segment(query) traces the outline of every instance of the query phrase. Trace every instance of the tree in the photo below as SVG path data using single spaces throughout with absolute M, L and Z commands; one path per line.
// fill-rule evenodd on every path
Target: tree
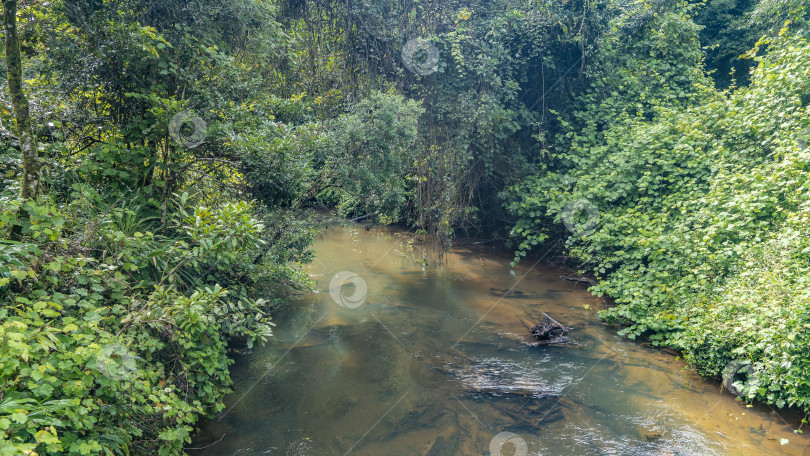
M 21 187 L 21 197 L 26 200 L 38 197 L 40 184 L 39 165 L 36 140 L 32 131 L 29 104 L 24 92 L 22 82 L 22 62 L 16 22 L 17 0 L 4 0 L 4 24 L 6 36 L 5 45 L 8 85 L 16 120 L 17 131 L 21 152 L 23 169 Z

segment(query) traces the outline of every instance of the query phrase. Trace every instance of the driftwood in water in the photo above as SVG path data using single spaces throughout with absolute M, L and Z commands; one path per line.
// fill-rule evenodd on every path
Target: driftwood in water
M 521 319 L 521 322 L 530 330 L 532 338 L 536 341 L 532 344 L 536 346 L 545 345 L 559 345 L 571 343 L 570 339 L 567 335 L 570 329 L 557 321 L 545 313 L 543 313 L 544 318 L 538 325 L 530 326 Z
M 490 290 L 491 294 L 502 297 L 507 298 L 521 298 L 528 297 L 524 292 L 519 290 L 509 289 L 491 288 Z
M 537 341 L 531 344 L 534 346 L 553 345 L 563 345 L 571 343 L 570 337 L 566 336 L 560 336 L 562 337 L 557 337 L 546 340 Z
M 358 222 L 371 217 L 375 214 L 366 214 L 368 215 L 361 216 L 350 220 L 350 222 Z
M 593 286 L 597 285 L 597 281 L 586 277 L 574 276 L 566 276 L 560 275 L 559 278 L 564 280 L 587 284 L 591 286 Z

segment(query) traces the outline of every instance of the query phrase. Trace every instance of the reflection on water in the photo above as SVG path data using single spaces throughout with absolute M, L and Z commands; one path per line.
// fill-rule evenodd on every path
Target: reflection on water
M 361 455 L 387 456 L 410 455 L 716 455 L 807 454 L 807 438 L 791 433 L 796 417 L 784 418 L 763 407 L 745 408 L 715 383 L 702 381 L 673 356 L 626 341 L 601 324 L 593 313 L 599 303 L 579 285 L 558 279 L 561 272 L 549 266 L 508 268 L 509 254 L 472 248 L 455 248 L 444 268 L 424 270 L 408 251 L 409 235 L 389 230 L 364 230 L 355 226 L 331 227 L 316 247 L 318 258 L 309 268 L 321 291 L 286 307 L 276 316 L 276 333 L 269 345 L 239 357 L 232 371 L 236 390 L 226 401 L 226 410 L 202 427 L 190 455 L 287 455 L 294 456 Z M 533 320 L 543 311 L 570 326 L 578 346 L 530 347 L 520 317 Z M 491 288 L 522 290 L 521 299 L 493 296 Z

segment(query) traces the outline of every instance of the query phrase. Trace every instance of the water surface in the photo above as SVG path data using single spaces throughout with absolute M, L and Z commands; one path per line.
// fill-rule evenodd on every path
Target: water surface
M 702 380 L 673 355 L 622 339 L 594 316 L 602 302 L 585 291 L 583 285 L 558 279 L 565 272 L 543 263 L 521 265 L 510 270 L 508 252 L 472 246 L 454 248 L 443 268 L 424 268 L 419 244 L 410 233 L 351 225 L 329 227 L 315 247 L 318 258 L 308 269 L 320 292 L 291 303 L 277 314 L 275 333 L 269 345 L 238 356 L 232 371 L 236 392 L 226 399 L 226 410 L 204 425 L 192 446 L 191 455 L 287 455 L 294 456 L 363 455 L 386 456 L 411 455 L 724 455 L 809 454 L 807 439 L 792 432 L 797 418 L 762 407 L 746 408 L 716 383 Z M 537 320 L 542 311 L 573 328 L 571 335 L 578 345 L 562 347 L 532 347 L 520 319 Z M 330 282 L 339 273 L 349 271 L 342 276 L 363 279 L 333 290 L 341 305 L 330 295 Z M 514 289 L 524 293 L 519 299 L 494 296 L 490 288 Z

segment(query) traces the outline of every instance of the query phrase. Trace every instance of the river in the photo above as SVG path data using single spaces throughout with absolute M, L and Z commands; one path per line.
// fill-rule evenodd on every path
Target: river
M 317 259 L 307 268 L 319 291 L 287 305 L 276 314 L 274 335 L 267 345 L 238 355 L 232 371 L 236 391 L 225 400 L 226 409 L 202 426 L 189 451 L 190 455 L 388 456 L 411 455 L 488 455 L 492 456 L 563 455 L 810 455 L 808 438 L 793 433 L 799 418 L 764 406 L 745 407 L 715 381 L 704 381 L 672 354 L 623 339 L 595 316 L 603 301 L 588 294 L 583 285 L 558 279 L 564 272 L 548 264 L 521 264 L 510 270 L 508 251 L 472 245 L 454 247 L 442 267 L 424 267 L 423 250 L 410 233 L 384 228 L 365 230 L 362 225 L 346 223 L 329 226 L 316 244 Z M 520 318 L 537 322 L 542 312 L 573 328 L 569 334 L 577 345 L 533 347 Z M 506 298 L 492 294 L 491 288 L 520 290 L 523 295 Z

